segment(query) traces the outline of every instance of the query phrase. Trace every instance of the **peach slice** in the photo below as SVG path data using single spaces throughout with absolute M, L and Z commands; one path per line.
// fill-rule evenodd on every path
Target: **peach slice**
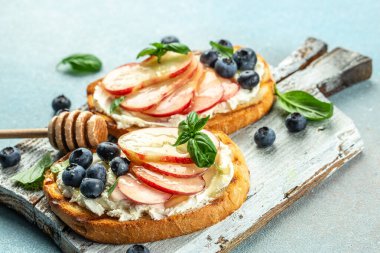
M 149 170 L 141 166 L 133 166 L 132 169 L 138 179 L 150 186 L 158 190 L 172 194 L 185 195 L 190 195 L 198 193 L 202 191 L 205 187 L 205 180 L 200 176 L 189 178 L 179 178 L 168 176 L 162 175 Z
M 232 97 L 239 91 L 240 87 L 236 82 L 232 81 L 229 79 L 219 78 L 221 79 L 221 83 L 223 87 L 224 91 L 224 94 L 220 102 L 225 101 L 231 98 Z
M 175 77 L 185 72 L 190 66 L 194 55 L 191 53 L 184 55 L 171 52 L 167 52 L 161 59 L 161 63 L 157 63 L 157 61 L 151 60 L 140 64 L 138 63 L 130 63 L 117 68 L 109 73 L 103 78 L 102 83 L 103 87 L 110 93 L 114 95 L 125 95 L 140 89 Z
M 198 176 L 204 173 L 207 169 L 208 168 L 200 168 L 198 167 L 194 164 L 176 164 L 166 163 L 148 162 L 144 162 L 146 163 L 142 163 L 142 166 L 150 170 L 164 175 L 176 177 L 181 178 L 189 178 Z
M 127 198 L 136 203 L 143 204 L 158 204 L 166 202 L 172 195 L 168 193 L 160 191 L 149 186 L 144 184 L 138 180 L 128 173 L 126 175 L 119 177 L 118 187 L 121 193 L 125 195 Z

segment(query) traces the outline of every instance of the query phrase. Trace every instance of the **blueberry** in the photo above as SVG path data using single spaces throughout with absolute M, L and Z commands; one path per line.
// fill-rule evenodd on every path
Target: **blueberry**
M 217 51 L 210 49 L 212 50 L 207 50 L 202 53 L 200 57 L 200 61 L 205 65 L 210 67 L 214 67 L 215 63 L 218 58 L 218 54 Z
M 248 48 L 243 48 L 238 50 L 234 53 L 233 58 L 237 64 L 240 71 L 241 70 L 254 70 L 255 67 L 257 62 L 257 58 L 256 54 L 252 49 Z
M 56 112 L 61 109 L 69 109 L 71 105 L 71 103 L 69 99 L 63 95 L 61 95 L 53 99 L 52 104 L 52 106 L 55 112 Z
M 69 159 L 70 164 L 77 164 L 81 166 L 86 169 L 90 166 L 93 161 L 93 155 L 91 151 L 85 148 L 78 148 L 71 153 Z
M 161 43 L 166 44 L 175 43 L 179 43 L 179 39 L 177 37 L 173 36 L 166 36 L 162 38 Z
M 120 150 L 116 144 L 109 142 L 101 142 L 97 147 L 96 151 L 99 157 L 104 161 L 108 162 L 112 160 L 114 158 L 118 156 L 120 156 L 121 151 Z
M 80 186 L 82 181 L 85 176 L 86 172 L 84 168 L 81 166 L 76 164 L 72 164 L 66 168 L 63 172 L 62 175 L 62 179 L 63 183 L 67 186 L 78 187 Z
M 261 127 L 263 128 L 258 129 L 255 134 L 254 136 L 254 140 L 257 145 L 259 148 L 263 148 L 271 146 L 274 142 L 276 138 L 275 132 L 270 128 L 266 127 Z
M 287 116 L 285 123 L 286 126 L 290 132 L 297 132 L 301 131 L 305 129 L 307 124 L 307 119 L 299 113 L 297 112 L 293 113 L 291 113 L 291 114 Z
M 20 161 L 21 159 L 21 155 L 20 150 L 14 147 L 6 147 L 0 151 L 0 164 L 1 164 L 3 168 L 5 168 L 17 165 Z
M 100 163 L 95 163 L 86 170 L 86 178 L 93 178 L 101 180 L 105 185 L 106 181 L 106 168 Z
M 85 197 L 90 198 L 96 198 L 100 196 L 104 190 L 105 186 L 103 182 L 101 180 L 93 178 L 84 178 L 81 184 L 80 185 L 80 191 Z
M 232 43 L 228 40 L 224 39 L 220 39 L 218 42 L 218 44 L 219 44 L 226 47 L 233 48 L 233 47 Z
M 235 62 L 230 58 L 229 58 L 223 57 L 225 58 L 220 58 L 216 61 L 215 66 L 215 70 L 219 76 L 226 78 L 232 78 L 235 74 L 237 71 L 237 66 Z
M 240 86 L 244 89 L 248 89 L 251 90 L 256 86 L 257 86 L 260 80 L 260 78 L 258 74 L 253 70 L 246 70 L 241 72 L 238 78 L 238 82 Z
M 55 116 L 57 116 L 63 112 L 69 112 L 70 110 L 66 108 L 62 109 L 59 109 L 59 110 L 55 112 Z
M 149 249 L 143 245 L 134 245 L 129 248 L 128 249 L 126 253 L 150 253 Z
M 115 158 L 111 160 L 110 165 L 111 169 L 116 176 L 118 177 L 126 174 L 129 170 L 129 166 L 130 162 L 127 158 L 121 157 L 115 157 Z

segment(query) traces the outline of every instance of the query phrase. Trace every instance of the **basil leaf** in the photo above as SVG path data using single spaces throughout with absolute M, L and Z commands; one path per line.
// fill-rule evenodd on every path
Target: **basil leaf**
M 183 132 L 188 131 L 189 131 L 189 127 L 188 126 L 187 121 L 183 120 L 185 121 L 181 121 L 179 124 L 178 129 L 178 135 L 180 136 Z
M 65 169 L 70 165 L 69 160 L 69 159 L 66 160 L 58 163 L 54 163 L 50 168 L 51 172 L 55 174 L 56 174 Z
M 125 97 L 123 96 L 118 98 L 117 98 L 113 100 L 110 106 L 110 114 L 112 114 L 116 112 L 119 108 L 121 103 L 124 101 Z
M 186 132 L 182 132 L 179 136 L 174 145 L 174 146 L 178 146 L 184 144 L 189 141 L 189 140 L 191 137 L 189 133 L 190 132 L 184 131 Z
M 42 188 L 42 184 L 44 177 L 44 173 L 47 168 L 50 167 L 53 162 L 52 154 L 49 152 L 43 155 L 41 159 L 36 162 L 31 168 L 22 171 L 13 176 L 11 180 L 17 181 L 15 182 L 20 185 L 25 189 L 30 190 L 39 190 Z
M 113 185 L 109 188 L 107 192 L 108 194 L 108 196 L 110 196 L 117 186 L 119 178 L 117 178 Z
M 62 65 L 70 65 L 71 69 L 78 72 L 97 72 L 101 69 L 102 65 L 101 61 L 95 56 L 91 54 L 73 54 L 63 59 L 58 63 L 57 68 L 58 68 Z
M 198 132 L 195 137 L 195 138 L 189 140 L 188 144 L 188 151 L 190 155 L 190 156 L 196 165 L 201 168 L 208 167 L 212 166 L 214 164 L 217 152 L 217 151 L 213 143 L 209 137 L 205 134 L 200 132 Z
M 157 57 L 157 62 L 160 63 L 161 59 L 161 57 L 167 53 L 169 51 L 175 52 L 181 54 L 186 54 L 190 51 L 189 47 L 183 44 L 179 43 L 177 43 L 165 44 L 157 42 L 153 42 L 155 43 L 150 43 L 151 47 L 143 49 L 143 50 L 139 52 L 136 58 L 140 58 L 140 57 L 148 55 L 155 56 Z
M 191 51 L 190 50 L 189 47 L 183 44 L 179 43 L 172 43 L 168 44 L 164 44 L 168 51 L 172 51 L 180 54 L 186 54 Z
M 193 111 L 187 116 L 187 123 L 190 131 L 193 132 L 194 132 L 194 130 L 195 126 L 199 119 L 198 114 Z
M 194 131 L 197 132 L 201 130 L 205 126 L 208 121 L 210 117 L 210 115 L 207 116 L 207 117 L 199 119 L 198 122 L 197 121 L 194 127 Z
M 232 58 L 233 54 L 233 48 L 228 47 L 220 45 L 221 44 L 211 41 L 210 42 L 211 47 L 217 51 L 223 56 L 230 58 Z
M 276 94 L 278 97 L 278 104 L 281 108 L 290 113 L 297 112 L 301 114 L 309 120 L 318 121 L 327 119 L 333 116 L 333 104 L 321 101 L 316 98 L 310 94 L 306 92 L 302 91 L 291 91 L 281 94 L 276 88 Z

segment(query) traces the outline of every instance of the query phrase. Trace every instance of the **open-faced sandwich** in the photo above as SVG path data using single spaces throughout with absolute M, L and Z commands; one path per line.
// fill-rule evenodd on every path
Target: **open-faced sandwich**
M 249 172 L 241 152 L 228 136 L 221 132 L 215 132 L 202 129 L 209 118 L 200 118 L 193 111 L 178 127 L 162 128 L 147 128 L 133 131 L 118 138 L 118 145 L 108 142 L 100 143 L 95 152 L 81 147 L 56 162 L 46 173 L 43 188 L 53 212 L 77 233 L 93 241 L 116 244 L 147 242 L 184 235 L 210 226 L 222 220 L 239 208 L 246 199 L 249 188 Z
M 229 134 L 258 120 L 270 110 L 274 100 L 274 80 L 271 74 L 269 66 L 262 57 L 249 48 L 233 47 L 229 41 L 221 39 L 218 43 L 210 42 L 213 48 L 204 52 L 190 51 L 187 46 L 176 42 L 167 44 L 161 43 L 153 43 L 151 48 L 145 49 L 137 56 L 152 55 L 141 63 L 129 63 L 119 67 L 109 73 L 105 77 L 90 84 L 87 89 L 89 109 L 105 117 L 111 134 L 117 137 L 132 130 L 150 127 L 176 127 L 192 110 L 203 116 L 211 116 L 205 129 L 214 130 L 219 130 Z

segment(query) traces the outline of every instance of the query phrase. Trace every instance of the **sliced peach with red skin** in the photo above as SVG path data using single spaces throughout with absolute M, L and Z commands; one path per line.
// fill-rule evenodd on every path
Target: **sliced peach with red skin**
M 195 165 L 196 164 L 179 164 L 167 163 L 147 162 L 143 162 L 141 165 L 146 168 L 150 170 L 164 175 L 176 177 L 181 178 L 189 178 L 198 176 L 203 174 L 207 169 L 208 168 L 200 168 Z
M 240 87 L 236 82 L 229 79 L 227 79 L 219 77 L 224 90 L 224 94 L 220 102 L 226 101 L 232 97 L 235 96 L 238 91 L 239 91 Z
M 162 57 L 160 64 L 156 61 L 149 61 L 143 64 L 135 63 L 129 63 L 115 69 L 109 73 L 103 78 L 102 83 L 103 87 L 110 93 L 114 95 L 125 95 L 148 86 L 173 78 L 185 72 L 190 67 L 193 57 L 192 52 L 185 55 L 169 52 Z
M 135 178 L 129 173 L 125 175 L 120 177 L 119 176 L 118 186 L 117 186 L 122 194 L 123 194 L 130 200 L 136 203 L 143 204 L 147 204 L 151 205 L 154 204 L 158 204 L 166 202 L 173 195 L 168 193 L 160 191 L 145 184 Z
M 202 191 L 205 187 L 205 180 L 200 176 L 189 178 L 179 178 L 168 176 L 163 175 L 149 170 L 141 166 L 133 166 L 132 170 L 138 179 L 148 185 L 158 190 L 172 194 L 185 195 L 190 195 L 198 193 Z
M 151 108 L 157 104 L 179 87 L 186 84 L 192 77 L 197 70 L 198 62 L 194 59 L 190 67 L 181 75 L 175 78 L 172 78 L 160 83 L 149 86 L 130 94 L 126 96 L 124 100 L 120 105 L 123 109 L 131 111 L 142 111 L 147 110 Z

